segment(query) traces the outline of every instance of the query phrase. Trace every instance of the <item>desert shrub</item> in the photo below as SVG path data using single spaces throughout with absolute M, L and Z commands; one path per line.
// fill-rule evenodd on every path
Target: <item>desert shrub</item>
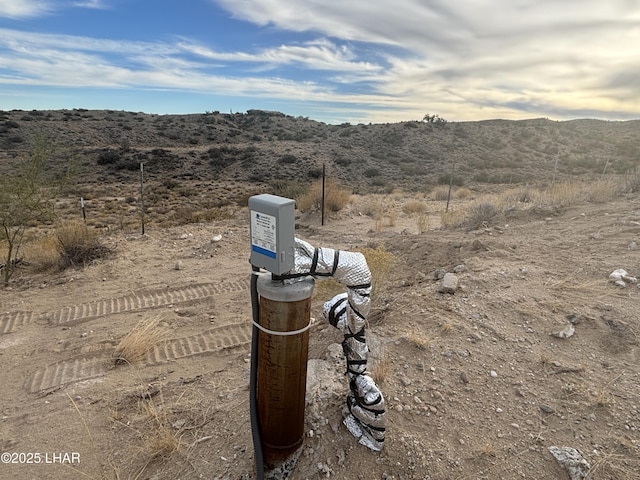
M 554 185 L 547 191 L 543 195 L 543 202 L 555 207 L 567 207 L 576 204 L 580 198 L 580 189 L 579 185 L 571 183 L 560 183 Z
M 473 230 L 489 224 L 492 219 L 499 213 L 499 209 L 496 204 L 490 201 L 482 200 L 473 204 L 468 208 L 464 224 Z
M 402 210 L 405 214 L 409 215 L 416 214 L 425 214 L 428 210 L 428 205 L 422 201 L 416 200 L 412 200 L 414 201 L 410 201 L 403 205 Z
M 289 154 L 285 154 L 279 158 L 278 163 L 283 164 L 292 164 L 297 162 L 297 158 L 295 155 Z
M 391 273 L 398 263 L 397 257 L 392 253 L 386 250 L 384 246 L 376 247 L 365 247 L 358 250 L 365 256 L 372 278 L 372 292 L 378 296 L 388 289 L 392 279 Z
M 449 187 L 445 185 L 439 185 L 434 188 L 431 193 L 431 198 L 434 200 L 438 201 L 442 201 L 447 200 L 449 193 Z
M 309 178 L 316 179 L 321 178 L 323 174 L 323 169 L 319 167 L 313 167 L 315 168 L 311 168 L 307 171 L 307 175 Z
M 437 183 L 443 185 L 448 185 L 451 181 L 451 184 L 456 186 L 460 186 L 464 185 L 464 180 L 463 178 L 459 176 L 454 175 L 451 179 L 449 174 L 444 174 L 446 175 L 442 175 L 437 179 Z
M 274 181 L 271 183 L 272 189 L 272 194 L 286 198 L 297 199 L 301 197 L 306 194 L 309 190 L 309 186 L 300 182 L 296 181 L 291 181 L 279 179 Z
M 88 228 L 80 222 L 71 222 L 57 228 L 56 233 L 60 251 L 60 268 L 63 269 L 74 266 L 84 266 L 93 261 L 106 257 L 113 252 L 110 248 L 102 244 L 96 232 Z
M 349 202 L 351 198 L 351 192 L 343 188 L 333 179 L 327 178 L 325 184 L 325 206 L 329 211 L 336 212 L 342 210 Z M 297 203 L 298 209 L 302 212 L 317 210 L 321 207 L 322 197 L 322 183 L 321 180 L 313 183 L 308 192 L 299 197 Z
M 380 175 L 380 173 L 379 169 L 375 167 L 371 167 L 371 168 L 366 169 L 363 173 L 364 176 L 368 178 L 376 177 L 376 176 Z
M 601 179 L 587 186 L 586 193 L 587 200 L 594 203 L 604 203 L 611 200 L 617 196 L 620 188 L 618 184 L 611 179 Z
M 466 218 L 466 211 L 462 209 L 451 209 L 445 212 L 441 212 L 440 217 L 441 225 L 446 228 L 449 227 L 456 227 L 461 225 L 465 222 Z
M 625 190 L 634 193 L 640 191 L 640 166 L 626 172 L 623 179 Z
M 108 165 L 117 164 L 121 160 L 121 156 L 119 152 L 115 150 L 105 150 L 98 155 L 97 162 L 98 165 Z
M 60 263 L 60 255 L 59 244 L 57 240 L 54 236 L 45 236 L 30 242 L 26 245 L 24 250 L 26 259 L 39 271 L 45 271 L 57 269 Z
M 527 186 L 506 190 L 502 195 L 503 203 L 510 205 L 518 203 L 529 203 L 533 202 L 536 197 L 536 192 L 531 188 Z
M 467 188 L 461 187 L 463 188 L 458 188 L 455 192 L 455 196 L 460 199 L 465 199 L 470 197 L 471 195 L 471 191 Z
M 420 234 L 425 232 L 429 229 L 430 223 L 430 219 L 428 215 L 426 214 L 419 214 L 416 219 L 416 224 L 418 231 Z
M 179 182 L 172 178 L 168 177 L 168 178 L 163 179 L 161 183 L 164 186 L 168 189 L 173 189 L 179 186 L 180 184 Z

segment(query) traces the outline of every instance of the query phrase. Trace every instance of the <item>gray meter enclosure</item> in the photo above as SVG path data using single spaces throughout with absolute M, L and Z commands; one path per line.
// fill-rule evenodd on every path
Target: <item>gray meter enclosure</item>
M 250 197 L 248 203 L 250 218 L 250 226 L 251 248 L 250 262 L 253 266 L 265 269 L 276 275 L 281 275 L 290 271 L 294 268 L 295 252 L 295 200 L 268 194 L 262 194 Z

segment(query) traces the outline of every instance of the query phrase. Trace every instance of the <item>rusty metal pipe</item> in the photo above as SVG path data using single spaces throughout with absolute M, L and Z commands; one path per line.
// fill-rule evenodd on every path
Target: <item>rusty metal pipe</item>
M 304 421 L 306 382 L 311 304 L 314 282 L 313 278 L 309 277 L 293 282 L 274 280 L 268 275 L 262 275 L 258 278 L 257 287 L 260 302 L 257 379 L 257 411 L 266 472 L 293 467 L 304 438 Z

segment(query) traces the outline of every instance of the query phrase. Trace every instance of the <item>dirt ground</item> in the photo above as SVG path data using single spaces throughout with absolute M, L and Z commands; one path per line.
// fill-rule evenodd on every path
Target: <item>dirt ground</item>
M 415 479 L 569 479 L 569 474 L 547 450 L 552 446 L 576 448 L 588 462 L 592 479 L 640 479 L 640 372 L 638 348 L 640 291 L 635 283 L 622 288 L 609 281 L 609 273 L 619 268 L 639 276 L 640 208 L 637 195 L 614 202 L 576 206 L 563 211 L 507 215 L 500 224 L 472 231 L 438 229 L 435 216 L 428 232 L 417 234 L 416 219 L 402 213 L 400 197 L 393 200 L 399 216 L 380 225 L 363 213 L 368 199 L 361 197 L 321 227 L 318 217 L 298 217 L 297 235 L 315 245 L 349 250 L 384 247 L 398 259 L 393 269 L 379 281 L 367 335 L 371 350 L 370 367 L 376 374 L 388 405 L 385 449 L 377 454 L 358 444 L 342 424 L 342 407 L 347 391 L 339 332 L 322 322 L 321 305 L 331 295 L 319 279 L 313 301 L 308 393 L 304 445 L 292 478 Z M 248 400 L 250 340 L 250 308 L 247 210 L 236 219 L 133 233 L 109 233 L 104 240 L 117 251 L 113 258 L 56 275 L 19 272 L 12 287 L 0 291 L 0 360 L 2 364 L 0 451 L 14 453 L 0 465 L 1 479 L 254 479 Z M 114 348 L 141 321 L 158 320 L 166 335 L 137 362 L 114 363 Z M 439 293 L 435 270 L 455 270 L 460 284 L 455 294 Z M 575 332 L 570 338 L 560 338 L 572 326 Z

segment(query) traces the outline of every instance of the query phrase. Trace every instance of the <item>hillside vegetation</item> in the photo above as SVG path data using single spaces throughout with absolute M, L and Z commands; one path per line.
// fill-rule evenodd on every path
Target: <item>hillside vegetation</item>
M 330 175 L 349 185 L 357 193 L 388 192 L 398 187 L 408 191 L 427 191 L 439 183 L 448 183 L 451 174 L 455 184 L 540 184 L 575 176 L 591 178 L 607 173 L 624 175 L 640 165 L 640 121 L 612 122 L 594 120 L 554 121 L 543 119 L 516 121 L 499 120 L 437 124 L 413 121 L 391 124 L 328 125 L 305 118 L 258 110 L 232 114 L 213 112 L 185 115 L 153 115 L 131 112 L 77 110 L 66 111 L 18 111 L 0 112 L 0 158 L 4 166 L 28 147 L 33 135 L 48 135 L 58 144 L 74 149 L 80 156 L 79 173 L 83 181 L 109 182 L 135 179 L 140 162 L 144 162 L 150 179 L 169 177 L 175 180 L 232 181 L 270 184 L 283 180 L 309 183 L 320 176 L 324 165 Z

